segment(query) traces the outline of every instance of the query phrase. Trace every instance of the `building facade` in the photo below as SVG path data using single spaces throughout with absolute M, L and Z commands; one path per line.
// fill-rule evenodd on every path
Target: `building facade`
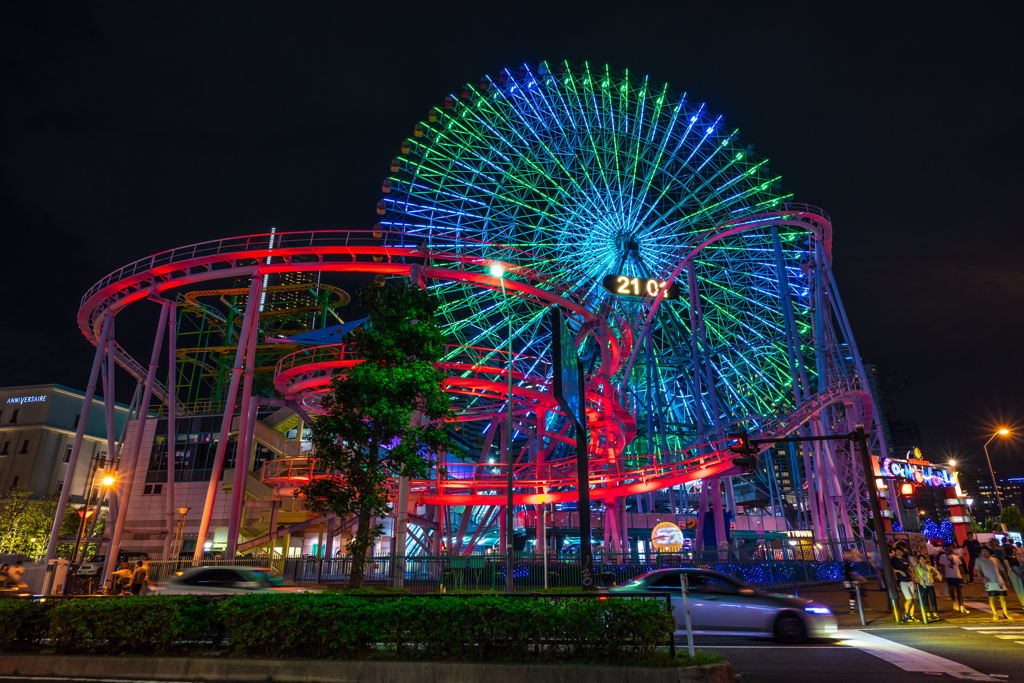
M 95 398 L 85 428 L 83 444 L 79 456 L 79 465 L 72 481 L 68 482 L 67 466 L 83 406 L 84 392 L 55 384 L 0 388 L 0 502 L 15 487 L 30 489 L 32 499 L 40 499 L 70 486 L 70 501 L 80 504 L 84 499 L 91 469 L 89 465 L 95 458 L 107 458 L 107 439 L 103 400 Z M 119 437 L 128 416 L 128 407 L 116 403 L 115 438 Z

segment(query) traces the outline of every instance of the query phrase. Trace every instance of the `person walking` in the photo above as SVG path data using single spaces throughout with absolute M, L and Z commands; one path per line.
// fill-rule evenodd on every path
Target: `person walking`
M 8 571 L 8 575 L 15 585 L 19 587 L 26 587 L 22 580 L 25 571 L 22 560 L 18 560 L 14 564 Z
M 1003 562 L 1007 577 L 1020 603 L 1024 608 L 1024 572 L 1022 572 L 1021 560 L 1022 554 L 1021 549 L 1013 545 L 1007 537 L 1003 547 L 1004 551 L 1004 558 Z
M 932 565 L 924 554 L 919 554 L 914 569 L 915 581 L 919 590 L 921 591 L 922 609 L 926 611 L 928 618 L 933 619 L 939 619 L 934 581 L 942 582 L 942 576 Z
M 895 579 L 904 598 L 904 613 L 903 622 L 916 622 L 920 621 L 914 615 L 914 608 L 915 586 L 911 568 L 905 550 L 901 547 L 896 547 L 891 563 Z
M 850 612 L 852 614 L 857 612 L 857 590 L 856 585 L 862 579 L 855 570 L 853 562 L 862 560 L 859 550 L 855 549 L 843 550 L 843 584 L 848 593 Z
M 953 602 L 954 610 L 967 615 L 969 612 L 965 607 L 963 603 L 962 589 L 963 577 L 961 571 L 961 563 L 959 558 L 946 552 L 944 552 L 939 555 L 937 560 L 940 573 L 943 575 L 949 590 L 949 596 Z
M 968 557 L 967 567 L 968 583 L 974 583 L 974 573 L 976 560 L 980 556 L 981 546 L 980 542 L 976 540 L 973 532 L 967 532 L 967 538 L 963 545 Z
M 980 556 L 975 564 L 988 596 L 994 622 L 999 620 L 995 602 L 998 597 L 1004 617 L 1008 620 L 1014 620 L 1007 611 L 1006 598 L 1007 593 L 1002 573 L 1002 569 L 992 556 L 991 549 L 983 545 Z
M 132 576 L 130 587 L 131 594 L 136 596 L 140 595 L 147 580 L 147 573 L 143 561 L 138 560 Z

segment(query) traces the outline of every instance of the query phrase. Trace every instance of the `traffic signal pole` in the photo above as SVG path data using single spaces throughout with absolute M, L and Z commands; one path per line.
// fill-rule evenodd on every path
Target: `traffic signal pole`
M 753 455 L 757 445 L 766 444 L 843 440 L 855 441 L 861 456 L 861 462 L 865 477 L 872 514 L 875 542 L 879 552 L 881 566 L 894 619 L 899 620 L 897 587 L 889 555 L 884 520 L 876 488 L 873 484 L 873 472 L 864 425 L 857 425 L 855 431 L 847 434 L 824 436 L 802 436 L 798 438 L 760 439 L 747 440 L 745 432 L 730 435 L 730 437 L 742 441 L 732 450 L 739 453 L 739 447 L 746 442 L 749 455 Z
M 871 476 L 872 470 L 864 425 L 857 425 L 853 435 L 856 439 L 861 458 L 862 467 L 864 471 L 872 514 L 876 546 L 878 550 L 891 607 L 895 618 L 898 622 L 898 600 L 894 575 L 888 552 L 887 541 L 882 513 L 877 491 Z

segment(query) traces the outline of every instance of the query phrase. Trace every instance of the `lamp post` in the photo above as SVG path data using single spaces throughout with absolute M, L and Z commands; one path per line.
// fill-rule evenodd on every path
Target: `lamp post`
M 987 440 L 983 446 L 993 485 L 995 495 L 1000 514 L 1002 514 L 1003 507 L 998 487 L 987 448 L 988 444 L 997 436 L 1005 436 L 1009 434 L 1009 429 L 1004 428 L 1000 428 Z
M 506 591 L 510 593 L 514 591 L 513 562 L 514 540 L 513 470 L 512 456 L 513 448 L 513 434 L 512 430 L 513 414 L 512 394 L 513 378 L 513 354 L 512 343 L 513 331 L 512 316 L 508 315 L 508 356 L 507 365 L 508 377 L 507 400 L 507 416 L 505 452 L 507 469 L 506 533 Z M 506 310 L 508 309 L 508 296 L 504 276 L 505 272 L 503 267 L 499 264 L 493 264 L 490 269 L 492 275 L 500 279 Z

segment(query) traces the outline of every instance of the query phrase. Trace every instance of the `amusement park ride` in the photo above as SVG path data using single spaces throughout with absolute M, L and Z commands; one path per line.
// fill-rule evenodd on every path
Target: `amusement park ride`
M 751 474 L 733 464 L 728 435 L 741 428 L 761 442 L 792 436 L 821 437 L 879 424 L 864 370 L 833 274 L 833 223 L 821 209 L 793 202 L 769 164 L 704 106 L 635 74 L 594 67 L 543 63 L 484 78 L 449 96 L 410 131 L 383 182 L 375 223 L 356 229 L 261 233 L 172 249 L 125 266 L 101 279 L 83 297 L 77 323 L 96 351 L 84 411 L 104 367 L 104 394 L 113 395 L 113 362 L 140 382 L 142 407 L 158 396 L 172 426 L 175 416 L 223 414 L 195 553 L 203 552 L 234 418 L 238 435 L 236 471 L 248 471 L 261 412 L 287 407 L 308 424 L 333 376 L 357 362 L 341 340 L 346 292 L 325 283 L 340 274 L 367 279 L 407 278 L 436 296 L 449 345 L 441 365 L 458 419 L 450 427 L 463 452 L 444 454 L 431 478 L 409 482 L 410 506 L 464 506 L 479 527 L 501 518 L 511 469 L 514 506 L 568 505 L 578 500 L 575 436 L 552 388 L 552 306 L 564 312 L 583 370 L 591 501 L 607 510 L 606 542 L 613 551 L 627 543 L 621 523 L 628 497 L 639 497 L 651 513 L 654 493 L 674 511 L 683 507 L 680 485 L 699 481 L 697 546 L 707 511 L 721 540 L 737 476 L 771 491 L 771 453 L 766 451 Z M 849 539 L 867 520 L 867 484 L 859 459 L 846 442 L 809 439 L 798 450 L 787 500 L 789 523 L 823 539 Z M 132 305 L 162 307 L 150 364 L 142 365 L 116 343 L 114 320 Z M 296 454 L 264 463 L 259 477 L 286 498 L 311 477 L 326 476 L 314 459 Z M 121 454 L 123 478 L 111 547 L 118 548 L 141 448 L 138 438 Z M 228 554 L 235 553 L 243 496 L 233 489 Z M 174 467 L 164 487 L 168 530 L 174 529 Z M 170 381 L 157 381 L 163 336 L 169 340 Z M 886 457 L 884 441 L 872 437 L 872 451 Z M 80 433 L 68 467 L 78 463 Z

